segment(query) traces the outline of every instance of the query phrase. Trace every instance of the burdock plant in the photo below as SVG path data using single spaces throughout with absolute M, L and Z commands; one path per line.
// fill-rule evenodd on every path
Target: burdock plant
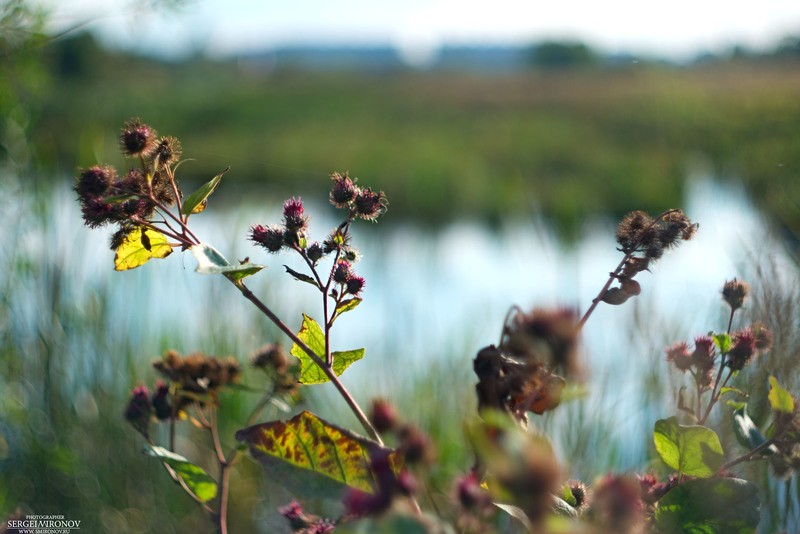
M 721 295 L 731 310 L 727 328 L 673 344 L 666 352 L 668 362 L 690 382 L 677 395 L 679 416 L 656 421 L 652 441 L 667 475 L 610 473 L 592 485 L 570 479 L 549 438 L 536 429 L 536 417 L 559 408 L 568 382 L 582 379 L 578 356 L 581 329 L 600 303 L 620 305 L 642 292 L 637 278 L 668 250 L 693 237 L 699 226 L 676 208 L 653 217 L 641 211 L 628 213 L 615 233 L 622 258 L 583 315 L 573 308 L 523 310 L 513 305 L 502 323 L 498 343 L 478 350 L 474 363 L 478 417 L 465 425 L 466 438 L 475 454 L 474 464 L 454 481 L 448 507 L 436 506 L 437 515 L 423 512 L 417 501 L 427 472 L 436 460 L 436 448 L 427 435 L 385 400 L 376 398 L 366 413 L 338 378 L 350 365 L 364 357 L 364 349 L 334 350 L 330 336 L 338 318 L 360 306 L 367 284 L 358 273 L 359 252 L 353 246 L 351 228 L 358 220 L 376 222 L 387 209 L 386 196 L 344 173 L 331 174 L 329 200 L 340 213 L 340 222 L 319 240 L 311 239 L 310 218 L 300 197 L 284 201 L 280 222 L 252 224 L 246 237 L 269 255 L 283 251 L 301 257 L 304 269 L 285 268 L 290 277 L 314 287 L 321 300 L 316 320 L 306 313 L 295 331 L 244 284 L 265 267 L 247 260 L 232 263 L 190 229 L 190 219 L 203 211 L 227 169 L 187 196 L 177 180 L 182 148 L 176 138 L 160 136 L 149 126 L 134 118 L 123 125 L 119 149 L 134 164 L 127 170 L 99 164 L 80 171 L 75 187 L 85 224 L 91 228 L 115 226 L 111 240 L 116 270 L 128 270 L 168 256 L 176 249 L 193 253 L 199 273 L 223 276 L 293 343 L 288 353 L 280 343 L 269 342 L 250 357 L 251 368 L 268 376 L 270 383 L 235 437 L 240 444 L 226 447 L 219 430 L 218 409 L 226 389 L 240 386 L 245 372 L 237 358 L 168 351 L 152 365 L 162 378 L 150 388 L 140 384 L 133 389 L 123 416 L 145 440 L 145 453 L 160 461 L 172 479 L 209 514 L 218 532 L 226 533 L 231 467 L 247 449 L 269 474 L 303 498 L 309 488 L 339 497 L 342 507 L 337 517 L 325 517 L 306 511 L 301 501 L 292 501 L 278 509 L 294 532 L 313 533 L 330 532 L 345 523 L 383 518 L 383 523 L 365 523 L 366 531 L 491 532 L 498 514 L 508 514 L 530 531 L 639 533 L 644 532 L 754 532 L 760 516 L 755 486 L 734 476 L 732 470 L 743 462 L 768 459 L 777 475 L 786 477 L 800 467 L 800 410 L 794 397 L 771 376 L 769 398 L 773 418 L 764 431 L 748 417 L 744 386 L 733 387 L 732 380 L 771 346 L 771 332 L 758 322 L 733 329 L 735 315 L 747 302 L 749 285 L 735 279 L 725 284 Z M 366 438 L 305 410 L 287 421 L 257 422 L 265 406 L 276 398 L 291 406 L 303 386 L 331 382 L 361 425 Z M 218 473 L 214 477 L 176 450 L 176 426 L 187 419 L 207 431 Z M 731 418 L 746 452 L 734 458 L 727 457 L 715 432 L 706 425 L 714 407 L 727 395 Z M 165 443 L 158 443 L 153 427 L 167 425 Z

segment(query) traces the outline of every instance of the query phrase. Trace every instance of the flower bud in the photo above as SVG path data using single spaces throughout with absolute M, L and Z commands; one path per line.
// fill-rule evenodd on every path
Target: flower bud
M 169 393 L 169 388 L 167 384 L 160 380 L 156 384 L 154 393 L 152 399 L 152 403 L 157 419 L 162 421 L 170 418 L 172 414 L 172 407 L 170 406 Z
M 353 275 L 347 280 L 346 285 L 347 292 L 355 296 L 359 294 L 362 290 L 365 284 L 365 281 L 363 277 Z
M 332 276 L 334 281 L 340 284 L 346 284 L 349 279 L 353 276 L 350 263 L 345 260 L 339 260 L 336 265 L 333 272 Z
M 387 401 L 383 399 L 374 399 L 371 407 L 370 420 L 377 431 L 381 433 L 389 431 L 395 428 L 398 422 L 398 417 L 395 408 Z
M 266 227 L 262 225 L 255 225 L 250 228 L 250 240 L 263 247 L 273 254 L 281 250 L 284 245 L 284 230 L 275 226 L 270 226 Z
M 304 207 L 301 199 L 294 197 L 284 202 L 283 211 L 284 223 L 287 231 L 294 232 L 303 232 L 307 227 L 308 221 L 308 217 L 304 215 Z

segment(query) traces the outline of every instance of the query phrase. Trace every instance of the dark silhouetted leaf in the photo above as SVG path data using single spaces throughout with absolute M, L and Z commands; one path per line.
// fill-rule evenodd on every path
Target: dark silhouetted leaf
M 308 275 L 296 271 L 285 265 L 284 266 L 286 271 L 296 279 L 303 282 L 309 283 L 315 287 L 319 288 L 319 286 L 314 278 Z
M 751 534 L 755 531 L 760 519 L 760 507 L 757 488 L 752 484 L 744 480 L 732 478 L 708 478 L 688 481 L 672 489 L 659 501 L 655 516 L 655 524 L 659 532 L 666 534 L 696 533 L 701 534 Z
M 374 494 L 375 483 L 369 464 L 370 454 L 379 451 L 392 452 L 365 438 L 323 420 L 306 410 L 287 422 L 276 421 L 248 427 L 237 432 L 236 439 L 247 444 L 251 455 L 259 461 L 271 475 L 271 479 L 277 481 L 307 498 L 330 497 L 340 499 L 344 485 Z
M 158 459 L 168 464 L 186 484 L 199 499 L 204 502 L 212 500 L 217 495 L 217 482 L 211 477 L 200 467 L 190 462 L 185 458 L 177 454 L 171 452 L 161 447 L 157 447 L 146 445 L 143 452 L 147 455 Z
M 712 476 L 722 465 L 724 459 L 722 447 L 718 437 L 712 430 L 702 426 L 683 426 L 678 424 L 675 417 L 664 420 L 656 421 L 654 432 L 654 442 L 657 451 L 662 460 L 670 467 L 677 470 L 681 474 L 704 478 Z

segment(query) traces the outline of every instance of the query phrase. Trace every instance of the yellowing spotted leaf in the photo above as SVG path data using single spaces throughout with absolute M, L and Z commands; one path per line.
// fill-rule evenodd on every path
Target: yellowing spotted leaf
M 129 270 L 140 266 L 144 264 L 152 258 L 163 258 L 167 256 L 172 252 L 172 248 L 168 243 L 167 239 L 163 234 L 151 229 L 140 228 L 134 230 L 127 236 L 117 248 L 114 262 L 115 266 L 115 270 L 120 271 Z
M 274 421 L 245 428 L 236 432 L 236 439 L 247 444 L 251 455 L 261 463 L 274 480 L 306 497 L 340 497 L 343 487 L 348 486 L 373 494 L 377 485 L 370 467 L 371 454 L 381 453 L 389 455 L 390 461 L 395 462 L 393 452 L 365 438 L 325 421 L 308 411 L 304 411 L 288 421 Z

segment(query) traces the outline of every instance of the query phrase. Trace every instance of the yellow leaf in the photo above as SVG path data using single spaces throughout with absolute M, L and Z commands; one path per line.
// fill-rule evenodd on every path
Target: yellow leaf
M 133 231 L 127 236 L 117 248 L 114 262 L 116 271 L 122 271 L 132 269 L 142 265 L 152 258 L 163 258 L 167 256 L 172 252 L 172 248 L 168 243 L 167 239 L 163 234 L 151 229 L 140 228 Z

